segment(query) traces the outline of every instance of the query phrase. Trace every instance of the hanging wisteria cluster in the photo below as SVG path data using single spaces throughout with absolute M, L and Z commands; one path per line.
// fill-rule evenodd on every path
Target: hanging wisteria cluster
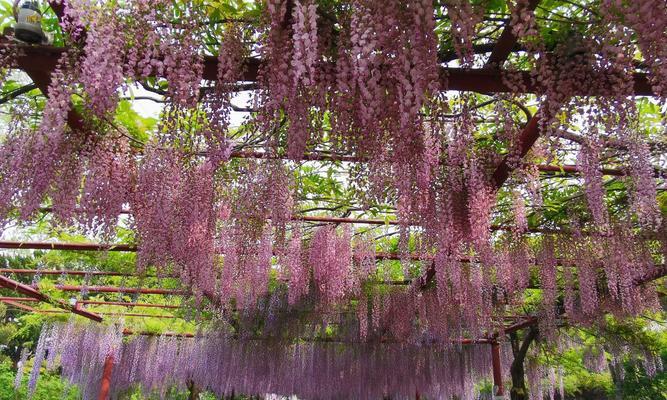
M 498 117 L 493 146 L 482 146 L 480 136 L 489 136 L 473 95 L 467 92 L 454 100 L 448 92 L 448 76 L 440 53 L 433 1 L 349 0 L 333 18 L 314 0 L 267 0 L 251 36 L 245 22 L 224 27 L 218 57 L 205 57 L 201 42 L 205 12 L 192 5 L 180 21 L 175 21 L 172 1 L 137 1 L 126 3 L 70 0 L 61 23 L 67 47 L 52 74 L 41 122 L 36 125 L 14 112 L 0 150 L 0 219 L 29 221 L 50 203 L 56 220 L 112 239 L 120 213 L 129 206 L 138 244 L 138 269 L 155 266 L 161 276 L 177 276 L 198 301 L 232 317 L 260 308 L 293 310 L 305 307 L 328 312 L 343 304 L 355 304 L 358 338 L 441 341 L 488 334 L 502 326 L 503 308 L 521 303 L 523 290 L 536 286 L 543 290 L 542 331 L 552 332 L 563 314 L 573 321 L 590 322 L 606 311 L 632 315 L 657 303 L 647 277 L 665 258 L 655 248 L 666 243 L 650 144 L 640 130 L 640 114 L 633 96 L 636 50 L 641 49 L 654 93 L 664 102 L 665 59 L 667 14 L 657 1 L 636 2 L 638 6 L 606 0 L 586 31 L 574 31 L 554 47 L 544 42 L 526 0 L 512 2 L 511 30 L 523 51 L 519 62 L 532 67 L 527 78 L 509 62 L 502 79 L 511 90 L 494 101 Z M 351 228 L 321 227 L 307 233 L 293 217 L 299 210 L 294 168 L 314 152 L 351 157 L 349 183 L 363 209 L 386 204 L 394 208 L 400 227 L 399 252 L 407 273 L 414 247 L 425 278 L 430 270 L 436 290 L 428 279 L 417 279 L 405 290 L 368 290 L 368 280 L 378 279 L 374 241 L 357 237 Z M 538 171 L 524 162 L 523 135 L 511 112 L 529 83 L 540 88 L 540 108 L 525 127 L 537 126 L 545 141 L 530 154 L 536 159 L 567 159 L 573 141 L 586 204 L 565 223 L 537 238 L 528 225 L 543 214 Z M 141 143 L 113 122 L 120 91 L 152 78 L 167 101 L 162 117 L 148 143 Z M 454 50 L 464 68 L 478 65 L 473 38 L 485 11 L 466 0 L 444 2 Z M 627 210 L 610 211 L 602 166 L 608 160 L 621 168 Z M 493 224 L 498 194 L 505 181 L 493 173 L 504 166 L 508 171 L 513 221 L 503 234 Z M 233 94 L 251 86 L 254 111 L 238 136 L 229 128 Z M 246 137 L 260 156 L 252 160 L 230 161 L 244 149 Z M 565 297 L 562 306 L 558 298 L 558 272 L 562 271 Z M 201 86 L 207 68 L 215 67 L 214 77 Z M 75 92 L 84 100 L 80 111 L 72 106 Z M 272 281 L 285 282 L 284 289 L 270 291 Z M 650 24 L 641 23 L 651 9 Z
M 52 372 L 61 366 L 63 375 L 71 382 L 79 383 L 84 398 L 97 398 L 96 394 L 99 389 L 99 381 L 85 380 L 90 376 L 96 374 L 100 376 L 107 356 L 117 354 L 121 350 L 123 337 L 122 330 L 115 326 L 94 326 L 84 330 L 72 323 L 58 323 L 54 324 L 44 324 L 36 347 L 33 362 L 28 381 L 28 396 L 33 397 L 42 368 Z M 18 366 L 14 386 L 17 390 L 21 384 L 24 369 L 29 353 L 25 347 L 21 354 L 21 360 Z
M 475 383 L 490 376 L 491 356 L 488 345 L 479 344 L 445 348 L 417 347 L 401 344 L 374 344 L 307 341 L 290 344 L 260 340 L 239 340 L 214 334 L 185 338 L 170 336 L 137 336 L 124 339 L 120 325 L 78 325 L 71 322 L 45 326 L 41 335 L 32 374 L 39 371 L 45 358 L 47 370 L 60 367 L 63 378 L 80 386 L 83 399 L 97 398 L 100 377 L 107 357 L 113 360 L 113 374 L 111 378 L 111 392 L 117 395 L 138 385 L 147 393 L 158 393 L 162 399 L 170 388 L 185 390 L 190 385 L 213 392 L 220 397 L 235 393 L 296 395 L 300 398 L 315 399 L 337 399 L 341 398 L 374 399 L 385 397 L 410 400 L 417 393 L 430 398 L 449 398 L 474 399 Z
M 569 349 L 576 349 L 582 351 L 582 367 L 593 374 L 600 374 L 610 372 L 615 382 L 622 381 L 626 372 L 626 367 L 628 362 L 642 366 L 647 376 L 653 378 L 655 374 L 661 372 L 664 368 L 660 354 L 637 345 L 629 346 L 627 342 L 618 343 L 613 340 L 609 342 L 604 346 L 596 345 L 582 345 L 581 340 L 576 340 L 566 335 L 561 335 L 557 343 L 558 351 L 565 351 Z M 565 386 L 564 377 L 565 369 L 562 365 L 558 366 L 550 365 L 540 358 L 540 352 L 539 348 L 533 348 L 526 362 L 526 376 L 528 383 L 529 399 L 539 400 L 546 399 L 565 398 Z

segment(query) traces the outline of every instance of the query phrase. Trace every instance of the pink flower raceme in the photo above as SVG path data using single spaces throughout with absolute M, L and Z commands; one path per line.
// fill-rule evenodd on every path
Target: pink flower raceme
M 596 143 L 591 143 L 582 147 L 580 151 L 577 164 L 582 171 L 584 179 L 586 196 L 588 203 L 589 209 L 599 230 L 606 231 L 609 226 L 609 219 L 607 209 L 604 198 L 605 192 L 603 185 L 603 177 L 600 170 L 599 151 L 599 145 Z
M 352 288 L 350 287 L 352 272 L 352 254 L 349 229 L 345 230 L 342 236 L 338 236 L 336 229 L 332 226 L 325 226 L 316 231 L 310 243 L 309 261 L 313 269 L 313 280 L 321 301 L 325 304 L 332 304 L 344 298 Z
M 310 269 L 304 261 L 304 257 L 302 251 L 302 238 L 300 230 L 296 228 L 293 233 L 285 256 L 286 260 L 286 266 L 289 272 L 288 295 L 289 303 L 294 304 L 309 293 L 308 292 L 310 281 Z
M 199 387 L 206 387 L 220 397 L 240 392 L 252 395 L 267 392 L 288 396 L 294 394 L 302 398 L 336 399 L 340 398 L 375 399 L 383 396 L 404 397 L 414 396 L 414 388 L 419 386 L 421 394 L 434 398 L 448 398 L 473 393 L 475 383 L 486 378 L 491 367 L 491 354 L 486 345 L 439 347 L 428 345 L 393 344 L 328 343 L 316 340 L 276 343 L 259 339 L 243 340 L 207 333 L 192 338 L 136 336 L 122 342 L 115 336 L 118 329 L 82 325 L 72 327 L 68 335 L 43 333 L 44 340 L 60 341 L 64 344 L 58 355 L 62 361 L 62 375 L 68 382 L 80 385 L 83 399 L 98 398 L 99 380 L 106 354 L 97 351 L 114 344 L 114 374 L 110 388 L 112 397 L 138 385 L 146 393 L 165 396 L 166 387 L 184 390 L 191 381 Z M 382 377 L 390 373 L 399 374 L 405 378 L 387 384 Z M 450 364 L 457 368 L 442 368 Z M 80 350 L 85 343 L 87 351 Z
M 85 56 L 81 64 L 81 82 L 88 96 L 87 106 L 98 116 L 103 117 L 107 114 L 114 111 L 118 100 L 118 90 L 124 80 L 124 67 L 125 46 L 124 27 L 117 13 L 121 12 L 111 5 L 102 6 L 96 5 L 91 6 L 88 2 L 76 1 L 68 3 L 68 9 L 76 8 L 79 19 L 78 23 L 86 25 L 86 43 L 84 48 Z

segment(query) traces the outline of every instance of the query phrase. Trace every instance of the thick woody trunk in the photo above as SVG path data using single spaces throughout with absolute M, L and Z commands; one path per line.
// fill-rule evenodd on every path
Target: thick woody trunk
M 189 393 L 188 400 L 195 400 L 199 398 L 199 395 L 200 391 L 192 380 L 191 379 L 188 383 L 188 387 Z
M 511 400 L 527 400 L 529 396 L 528 395 L 525 382 L 525 373 L 524 369 L 523 362 L 519 363 L 513 362 L 510 369 L 512 381 L 512 387 L 510 393 Z
M 532 326 L 521 343 L 520 343 L 516 333 L 510 334 L 514 359 L 511 365 L 510 370 L 512 381 L 512 387 L 510 391 L 510 396 L 511 400 L 528 400 L 529 396 L 525 380 L 525 372 L 524 363 L 526 355 L 531 343 L 534 341 L 537 335 L 537 329 Z

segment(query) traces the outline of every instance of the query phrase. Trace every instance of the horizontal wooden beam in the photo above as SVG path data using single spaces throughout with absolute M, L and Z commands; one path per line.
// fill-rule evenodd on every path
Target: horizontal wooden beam
M 108 251 L 131 252 L 137 251 L 137 246 L 125 244 L 108 244 L 88 243 L 40 242 L 1 241 L 0 242 L 0 249 L 17 249 L 40 250 L 58 250 L 81 251 Z
M 94 286 L 72 285 L 64 285 L 56 284 L 55 288 L 62 291 L 69 292 L 79 292 L 84 290 L 91 293 L 115 293 L 138 294 L 147 294 L 170 295 L 185 295 L 189 293 L 188 291 L 176 289 L 148 288 L 117 287 L 111 286 Z
M 333 154 L 314 152 L 303 154 L 302 160 L 307 161 L 352 162 L 350 163 L 366 162 L 369 160 L 360 157 L 337 154 Z M 547 173 L 554 173 L 578 175 L 581 174 L 580 168 L 575 165 L 568 164 L 560 165 L 536 164 L 535 166 L 539 171 Z M 244 150 L 231 153 L 231 158 L 278 159 L 287 159 L 287 156 L 273 154 L 261 151 L 252 151 Z M 601 168 L 602 175 L 617 176 L 623 176 L 628 174 L 625 171 L 617 169 L 607 168 Z M 534 164 L 524 163 L 526 167 Z M 201 153 L 202 157 L 206 153 Z
M 30 275 L 38 274 L 43 275 L 63 275 L 63 274 L 71 276 L 89 276 L 94 277 L 98 276 L 133 277 L 155 277 L 155 275 L 144 275 L 111 271 L 92 271 L 70 270 L 47 270 L 31 269 L 9 268 L 0 268 L 0 274 L 7 274 Z
M 4 303 L 13 307 L 26 311 L 32 312 L 36 312 L 38 311 L 34 308 L 21 303 L 15 300 L 4 298 L 0 298 L 0 302 Z M 27 299 L 34 301 L 38 301 L 38 300 L 30 298 Z
M 50 300 L 48 296 L 34 288 L 30 286 L 0 275 L 0 286 L 5 288 L 10 289 L 16 292 L 40 301 L 47 302 Z
M 137 246 L 126 244 L 110 244 L 88 243 L 49 242 L 29 242 L 7 241 L 0 241 L 0 249 L 40 250 L 54 250 L 77 251 L 108 251 L 135 252 L 138 250 Z M 404 256 L 398 253 L 392 252 L 376 252 L 376 259 L 381 260 L 394 260 L 409 259 L 415 261 L 430 259 L 433 256 L 426 254 L 420 254 L 412 253 Z
M 441 90 L 468 91 L 483 93 L 498 93 L 513 92 L 512 88 L 505 83 L 506 71 L 488 68 L 481 69 L 446 68 L 440 67 L 440 80 L 442 84 Z M 49 75 L 54 70 L 60 56 L 66 49 L 52 46 L 24 45 L 11 43 L 6 40 L 0 42 L 0 46 L 10 50 L 17 50 L 13 66 L 20 69 L 29 70 L 35 74 Z M 545 88 L 533 80 L 529 71 L 511 72 L 521 81 L 524 92 L 541 94 L 545 92 Z M 653 92 L 646 73 L 634 73 L 633 77 L 634 83 L 634 95 L 652 96 Z M 258 80 L 260 60 L 254 58 L 250 58 L 245 61 L 244 75 L 241 80 L 247 82 L 254 82 Z M 205 56 L 203 78 L 210 81 L 217 81 L 218 57 Z M 598 95 L 605 94 L 580 85 L 574 95 Z M 608 88 L 614 84 L 609 76 L 601 75 L 590 79 L 603 84 L 595 87 L 605 87 L 604 83 L 608 81 Z
M 101 322 L 103 318 L 98 315 L 78 308 L 60 300 L 51 299 L 49 296 L 32 287 L 16 281 L 4 276 L 0 276 L 0 286 L 13 290 L 19 293 L 37 300 L 45 302 L 58 307 L 66 311 L 79 315 L 97 322 Z
M 156 303 L 135 303 L 129 302 L 107 301 L 81 300 L 76 301 L 81 304 L 90 305 L 101 305 L 118 306 L 132 308 L 136 307 L 143 308 L 150 308 L 173 309 L 179 309 L 182 307 L 179 305 L 155 304 Z
M 165 304 L 145 303 L 122 302 L 114 301 L 106 301 L 84 300 L 77 300 L 77 303 L 87 305 L 102 305 L 119 306 L 131 308 L 135 307 L 144 308 L 153 308 L 174 309 L 178 309 L 182 307 L 179 305 L 169 305 Z M 39 300 L 33 298 L 27 297 L 0 297 L 0 301 L 7 302 L 38 302 Z
M 181 317 L 170 315 L 158 315 L 135 313 L 124 313 L 102 312 L 97 312 L 97 314 L 102 315 L 113 317 L 134 317 L 149 318 L 172 319 L 179 318 Z M 36 308 L 35 312 L 41 314 L 63 314 L 67 311 L 59 310 L 37 310 Z

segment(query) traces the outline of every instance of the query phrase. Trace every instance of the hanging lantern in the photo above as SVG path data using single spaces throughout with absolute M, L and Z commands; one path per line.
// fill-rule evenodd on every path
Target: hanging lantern
M 40 11 L 38 1 L 25 1 L 17 10 L 18 1 L 15 1 L 15 9 L 14 7 L 15 17 L 17 22 L 14 31 L 16 39 L 24 42 L 37 44 L 45 42 L 46 38 L 41 25 L 42 15 Z

